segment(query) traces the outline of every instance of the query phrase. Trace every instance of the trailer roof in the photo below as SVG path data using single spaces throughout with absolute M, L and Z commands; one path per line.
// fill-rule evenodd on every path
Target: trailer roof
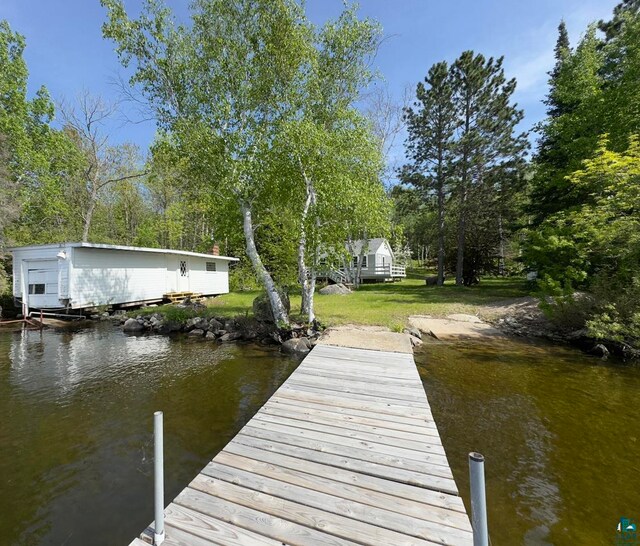
M 68 243 L 47 244 L 39 245 L 33 245 L 18 247 L 13 247 L 8 249 L 9 251 L 42 249 L 59 248 L 67 248 L 71 247 L 78 248 L 92 248 L 109 250 L 134 251 L 181 255 L 205 258 L 213 258 L 230 262 L 239 261 L 239 259 L 234 257 L 229 257 L 210 254 L 168 249 L 139 247 L 119 245 L 102 244 L 82 242 L 72 242 Z

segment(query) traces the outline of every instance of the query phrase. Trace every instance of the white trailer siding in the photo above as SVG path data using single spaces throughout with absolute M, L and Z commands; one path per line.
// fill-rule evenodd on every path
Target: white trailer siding
M 160 301 L 165 294 L 172 292 L 192 292 L 208 295 L 224 294 L 229 292 L 229 263 L 238 259 L 220 256 L 164 249 L 151 249 L 82 243 L 66 243 L 58 245 L 45 245 L 11 249 L 14 257 L 13 270 L 13 291 L 16 298 L 28 302 L 30 307 L 43 308 L 68 308 L 77 309 L 106 305 Z
M 71 308 L 81 308 L 120 303 L 150 301 L 160 299 L 167 293 L 165 255 L 161 254 L 130 251 L 109 250 L 90 248 L 73 248 L 70 280 L 71 290 L 69 301 Z
M 208 290 L 214 289 L 216 293 L 229 293 L 229 280 L 228 269 L 229 263 L 221 260 L 216 260 L 213 255 L 211 258 L 201 259 L 192 259 L 189 263 L 189 276 L 190 290 L 194 292 L 206 294 Z

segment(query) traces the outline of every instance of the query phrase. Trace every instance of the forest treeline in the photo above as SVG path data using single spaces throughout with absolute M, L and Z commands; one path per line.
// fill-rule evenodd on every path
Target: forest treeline
M 346 242 L 368 237 L 391 236 L 395 248 L 408 247 L 413 257 L 437 269 L 439 284 L 452 277 L 458 285 L 478 283 L 482 275 L 531 274 L 550 313 L 568 327 L 623 341 L 640 339 L 640 231 L 638 210 L 640 165 L 640 0 L 624 0 L 607 21 L 593 22 L 573 45 L 562 21 L 546 98 L 547 118 L 535 127 L 535 138 L 520 129 L 524 114 L 512 98 L 518 82 L 505 76 L 503 61 L 468 50 L 452 62 L 436 62 L 416 88 L 413 100 L 402 109 L 379 94 L 362 107 L 379 82 L 370 68 L 383 33 L 376 21 L 359 18 L 355 7 L 347 5 L 339 16 L 318 27 L 308 20 L 302 6 L 293 0 L 197 0 L 192 4 L 189 25 L 181 24 L 162 3 L 150 2 L 133 18 L 120 0 L 101 0 L 107 12 L 103 32 L 131 77 L 124 85 L 126 94 L 145 106 L 159 129 L 150 150 L 115 142 L 107 131 L 119 108 L 85 90 L 54 104 L 45 87 L 28 96 L 24 38 L 5 22 L 0 23 L 0 246 L 79 240 L 206 251 L 216 242 L 225 254 L 243 256 L 233 278 L 237 286 L 263 286 L 279 323 L 287 324 L 288 314 L 280 287 L 298 285 L 303 294 L 302 313 L 314 320 L 313 295 L 322 257 L 341 263 Z M 405 164 L 391 174 L 388 163 L 389 143 L 403 123 L 407 132 Z
M 415 103 L 406 109 L 408 162 L 400 173 L 401 183 L 392 190 L 396 221 L 402 224 L 414 256 L 436 264 L 440 283 L 445 274 L 452 274 L 458 284 L 475 282 L 481 274 L 531 274 L 543 305 L 560 327 L 592 336 L 636 344 L 640 341 L 640 85 L 640 0 L 625 0 L 617 6 L 609 20 L 591 23 L 576 44 L 570 44 L 565 22 L 560 22 L 555 50 L 555 65 L 549 75 L 549 90 L 546 97 L 547 117 L 534 128 L 537 141 L 530 160 L 525 161 L 524 135 L 513 132 L 522 115 L 509 99 L 516 82 L 505 82 L 500 60 L 486 59 L 467 51 L 451 65 L 435 63 L 417 89 Z

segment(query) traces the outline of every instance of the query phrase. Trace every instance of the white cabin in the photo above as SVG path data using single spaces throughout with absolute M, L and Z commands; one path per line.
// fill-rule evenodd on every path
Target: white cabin
M 345 267 L 336 267 L 327 262 L 328 254 L 321 255 L 321 265 L 319 277 L 325 277 L 337 283 L 348 282 L 357 269 L 363 246 L 367 245 L 362 256 L 361 281 L 388 281 L 399 280 L 406 277 L 406 266 L 397 264 L 390 244 L 385 238 L 375 238 L 345 244 L 348 260 L 346 266 L 349 270 L 345 272 Z
M 192 292 L 208 296 L 229 293 L 229 263 L 238 259 L 215 255 L 175 250 L 86 243 L 79 242 L 18 247 L 10 249 L 13 256 L 13 295 L 24 307 L 42 309 L 80 309 L 108 305 L 140 304 L 162 301 L 165 294 L 175 292 Z
M 347 249 L 351 256 L 352 263 L 350 265 L 355 269 L 357 268 L 363 245 L 367 245 L 363 257 L 362 255 L 361 280 L 393 280 L 406 277 L 406 271 L 405 267 L 396 264 L 394 254 L 390 244 L 385 238 L 373 238 L 373 239 L 358 241 L 347 245 Z

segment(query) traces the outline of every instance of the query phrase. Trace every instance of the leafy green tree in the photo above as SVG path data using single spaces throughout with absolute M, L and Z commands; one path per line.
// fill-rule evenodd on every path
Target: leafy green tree
M 220 0 L 196 0 L 191 7 L 191 23 L 189 27 L 175 24 L 169 10 L 157 2 L 147 2 L 139 18 L 130 20 L 120 0 L 102 0 L 110 15 L 103 34 L 116 41 L 118 54 L 125 65 L 135 64 L 131 84 L 139 85 L 155 110 L 160 125 L 171 133 L 182 155 L 200 167 L 202 178 L 209 181 L 210 191 L 231 195 L 241 213 L 247 253 L 260 280 L 267 292 L 276 322 L 288 323 L 288 316 L 272 277 L 262 261 L 256 244 L 254 212 L 259 201 L 272 192 L 272 180 L 267 174 L 272 159 L 271 146 L 281 123 L 292 114 L 297 84 L 313 47 L 310 39 L 310 28 L 299 5 L 288 0 L 260 1 L 241 0 L 231 3 Z
M 158 2 L 148 1 L 138 19 L 129 19 L 120 0 L 102 0 L 110 15 L 103 33 L 116 41 L 118 52 L 124 65 L 134 64 L 131 84 L 140 86 L 155 111 L 162 129 L 170 135 L 178 154 L 189 163 L 189 171 L 221 206 L 217 211 L 229 218 L 241 218 L 247 254 L 260 281 L 267 292 L 277 322 L 288 323 L 288 318 L 271 271 L 266 267 L 263 254 L 269 248 L 259 240 L 261 224 L 277 221 L 273 211 L 282 215 L 299 214 L 298 226 L 304 226 L 303 241 L 312 228 L 316 230 L 325 197 L 312 173 L 317 168 L 329 172 L 319 162 L 310 145 L 321 132 L 329 137 L 325 142 L 333 142 L 332 135 L 341 134 L 341 124 L 363 79 L 370 71 L 362 60 L 371 51 L 378 27 L 368 22 L 359 23 L 352 8 L 318 31 L 308 22 L 300 5 L 292 0 L 242 0 L 231 3 L 220 0 L 197 0 L 192 5 L 191 24 L 188 28 L 175 23 L 168 9 Z M 338 188 L 339 174 L 334 174 L 331 187 Z M 307 136 L 294 127 L 312 128 Z M 329 154 L 338 151 L 325 147 Z M 334 159 L 322 159 L 327 165 Z
M 568 177 L 568 182 L 576 187 L 580 193 L 588 194 L 589 198 L 579 205 L 548 217 L 533 235 L 531 243 L 526 249 L 526 260 L 537 267 L 542 280 L 542 288 L 546 293 L 571 298 L 575 289 L 588 290 L 596 300 L 587 321 L 594 335 L 611 339 L 640 341 L 640 227 L 640 141 L 636 135 L 632 137 L 628 149 L 621 153 L 612 151 L 605 136 L 600 139 L 594 158 L 583 161 L 583 166 Z

